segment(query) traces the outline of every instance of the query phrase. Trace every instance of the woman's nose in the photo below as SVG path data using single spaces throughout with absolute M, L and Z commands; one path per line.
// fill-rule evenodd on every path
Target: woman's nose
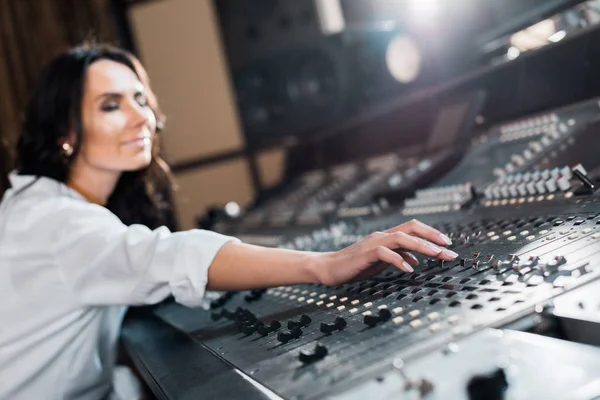
M 130 109 L 131 117 L 135 126 L 147 123 L 150 118 L 150 113 L 147 107 L 141 106 L 136 100 L 131 103 Z

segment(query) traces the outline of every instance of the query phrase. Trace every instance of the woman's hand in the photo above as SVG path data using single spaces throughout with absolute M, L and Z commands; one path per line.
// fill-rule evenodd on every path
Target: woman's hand
M 413 220 L 383 232 L 375 232 L 364 239 L 340 251 L 315 255 L 313 267 L 315 276 L 320 283 L 331 286 L 338 285 L 349 281 L 364 279 L 377 274 L 387 268 L 387 264 L 391 264 L 406 272 L 412 272 L 418 261 L 410 252 L 417 252 L 426 256 L 448 261 L 455 259 L 459 255 L 441 246 L 451 245 L 450 239 L 437 230 L 417 220 Z

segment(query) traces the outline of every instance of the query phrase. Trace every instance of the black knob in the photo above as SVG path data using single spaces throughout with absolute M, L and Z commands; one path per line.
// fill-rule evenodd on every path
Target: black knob
M 210 304 L 211 309 L 221 307 L 227 303 L 236 293 L 237 292 L 226 292 L 218 298 L 212 301 Z
M 222 309 L 221 312 L 222 316 L 226 318 L 227 319 L 231 320 L 235 320 L 236 318 L 236 314 L 226 309 Z
M 321 333 L 330 334 L 336 330 L 334 324 L 321 323 L 320 328 Z
M 322 359 L 326 357 L 328 353 L 328 351 L 326 347 L 320 344 L 316 344 L 315 348 L 313 352 L 308 352 L 304 350 L 300 352 L 298 357 L 301 362 L 305 364 L 313 363 Z
M 237 307 L 235 311 L 235 314 L 240 316 L 245 315 L 248 310 L 244 308 L 240 307 Z
M 377 325 L 380 321 L 379 317 L 378 316 L 370 315 L 365 315 L 363 320 L 364 324 L 368 325 L 369 327 L 373 327 Z
M 281 327 L 281 323 L 278 321 L 276 320 L 272 320 L 270 324 L 270 327 L 272 331 L 276 331 L 280 329 Z
M 292 337 L 290 333 L 283 332 L 279 332 L 277 336 L 277 340 L 282 343 L 287 343 L 290 339 L 291 341 Z
M 334 322 L 334 325 L 340 330 L 344 329 L 347 325 L 347 323 L 345 319 L 341 317 L 337 317 Z
M 271 328 L 266 326 L 262 323 L 258 323 L 256 326 L 256 331 L 259 335 L 263 336 L 267 336 L 269 333 L 273 331 Z
M 303 331 L 298 327 L 294 327 L 290 332 L 293 338 L 297 339 L 298 338 L 303 334 Z
M 391 319 L 392 315 L 390 311 L 387 309 L 380 309 L 378 315 L 379 313 L 379 319 L 381 322 L 385 322 Z
M 311 318 L 307 315 L 303 314 L 299 320 L 300 326 L 307 326 L 312 322 Z
M 246 295 L 244 298 L 246 302 L 252 302 L 256 301 L 260 299 L 261 298 L 254 295 Z
M 299 338 L 303 333 L 301 329 L 297 327 L 294 328 L 288 332 L 279 332 L 277 336 L 277 340 L 282 343 L 286 343 L 291 340 Z
M 256 322 L 257 321 L 257 317 L 252 313 L 251 312 L 247 312 L 244 317 L 245 317 L 245 321 L 249 322 L 247 323 L 252 323 L 252 324 Z
M 309 325 L 312 321 L 311 318 L 307 315 L 303 314 L 298 321 L 288 321 L 288 329 L 292 329 L 295 327 L 305 327 Z
M 210 307 L 212 309 L 213 309 L 221 307 L 225 304 L 225 301 L 219 298 L 220 299 L 216 299 L 212 301 L 211 300 Z
M 241 332 L 246 335 L 252 335 L 255 331 L 256 333 L 257 328 L 255 325 L 243 325 L 241 329 Z
M 320 327 L 320 331 L 327 334 L 330 334 L 337 330 L 343 330 L 347 325 L 347 323 L 345 319 L 341 317 L 337 317 L 334 322 L 330 324 L 326 323 L 321 323 Z
M 244 298 L 246 302 L 253 302 L 259 300 L 267 290 L 268 289 L 259 289 L 255 290 L 251 290 L 250 294 L 246 295 Z
M 508 387 L 508 382 L 504 370 L 500 368 L 489 374 L 479 375 L 475 376 L 468 382 L 467 389 L 469 400 L 503 400 L 505 391 Z
M 268 289 L 255 289 L 257 290 L 252 290 L 249 294 L 245 296 L 245 301 L 248 302 L 253 302 L 259 300 L 267 290 Z

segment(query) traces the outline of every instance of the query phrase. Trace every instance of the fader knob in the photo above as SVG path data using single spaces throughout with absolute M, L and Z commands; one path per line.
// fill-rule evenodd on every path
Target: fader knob
M 226 309 L 222 309 L 221 311 L 221 315 L 227 319 L 231 320 L 235 320 L 236 318 L 236 314 Z
M 273 320 L 270 324 L 270 326 L 269 326 L 272 331 L 275 331 L 281 328 L 281 323 L 279 321 L 275 320 Z
M 254 325 L 243 325 L 241 328 L 241 332 L 245 335 L 251 335 L 255 332 L 257 331 L 257 327 Z
M 370 326 L 368 327 L 373 327 L 377 325 L 380 321 L 379 317 L 378 316 L 370 315 L 365 315 L 363 320 L 364 324 Z
M 284 344 L 293 339 L 297 339 L 302 336 L 303 332 L 300 328 L 296 327 L 294 328 L 288 332 L 279 332 L 277 336 L 277 340 L 282 343 Z
M 564 192 L 565 191 L 569 190 L 571 186 L 570 181 L 569 179 L 564 176 L 562 176 L 558 179 L 557 179 L 556 183 L 559 189 Z
M 560 174 L 568 180 L 569 180 L 573 177 L 572 172 L 570 167 L 566 166 L 560 169 Z
M 578 179 L 588 188 L 592 191 L 592 192 L 596 190 L 596 186 L 594 182 L 588 177 L 587 172 L 584 167 L 580 164 L 578 164 L 572 168 L 572 172 L 574 176 Z
M 288 321 L 288 329 L 292 329 L 295 327 L 305 327 L 309 325 L 312 321 L 310 317 L 308 315 L 304 314 L 303 314 L 298 321 Z
M 542 180 L 538 180 L 540 181 L 537 181 L 535 186 L 538 194 L 543 194 L 547 192 L 545 184 L 546 183 Z
M 509 385 L 504 370 L 499 368 L 490 374 L 477 375 L 470 379 L 467 385 L 467 389 L 469 400 L 500 400 L 504 398 L 504 394 Z
M 286 343 L 292 339 L 292 337 L 290 333 L 283 332 L 279 332 L 277 336 L 277 340 L 280 342 L 285 344 Z
M 380 322 L 385 322 L 391 319 L 392 315 L 390 311 L 386 308 L 382 308 L 384 309 L 380 309 L 378 314 Z
M 320 327 L 320 331 L 323 333 L 330 334 L 337 330 L 343 330 L 347 325 L 347 323 L 345 319 L 341 317 L 337 317 L 333 323 L 329 324 L 325 323 L 321 323 Z
M 551 178 L 546 181 L 545 182 L 546 189 L 547 189 L 549 193 L 552 193 L 557 191 L 557 184 L 555 178 Z
M 541 171 L 540 174 L 542 180 L 546 180 L 550 178 L 551 177 L 550 172 L 548 169 L 545 169 Z
M 316 344 L 315 348 L 312 353 L 305 350 L 300 352 L 298 358 L 302 363 L 306 364 L 313 363 L 320 360 L 324 358 L 328 355 L 328 350 L 324 345 L 320 344 Z

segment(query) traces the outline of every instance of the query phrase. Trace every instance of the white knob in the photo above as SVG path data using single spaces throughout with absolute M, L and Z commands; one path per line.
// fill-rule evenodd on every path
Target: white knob
M 545 181 L 545 183 L 546 189 L 551 193 L 555 192 L 557 189 L 557 187 L 556 180 L 552 178 Z
M 546 188 L 543 180 L 538 180 L 535 185 L 537 193 L 539 194 L 543 194 L 546 193 Z
M 568 179 L 564 176 L 561 176 L 556 182 L 558 187 L 561 191 L 565 191 L 569 190 L 571 186 L 570 181 L 570 179 Z
M 570 167 L 566 166 L 560 169 L 560 174 L 568 180 L 572 179 L 572 172 Z
M 525 182 L 521 182 L 523 183 L 518 184 L 517 189 L 518 192 L 521 197 L 523 197 L 527 196 L 528 192 L 526 186 L 527 185 Z

